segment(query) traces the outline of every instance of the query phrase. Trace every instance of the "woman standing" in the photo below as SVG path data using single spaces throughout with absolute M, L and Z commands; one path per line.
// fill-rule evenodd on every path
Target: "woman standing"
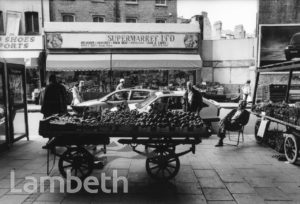
M 79 92 L 79 83 L 77 82 L 72 89 L 72 93 L 73 97 L 72 105 L 75 105 L 82 102 L 82 99 Z

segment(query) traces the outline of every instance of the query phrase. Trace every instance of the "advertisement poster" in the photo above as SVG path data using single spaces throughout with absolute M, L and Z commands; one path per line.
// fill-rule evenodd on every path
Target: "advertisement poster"
M 15 74 L 10 74 L 9 77 L 10 94 L 10 99 L 13 104 L 20 104 L 24 103 L 23 98 L 23 89 L 22 80 L 22 76 L 21 74 L 17 74 L 13 73 Z
M 258 61 L 260 66 L 292 60 L 300 57 L 300 47 L 298 47 L 300 44 L 300 24 L 281 24 L 279 25 L 269 24 L 267 25 L 260 25 L 260 32 L 259 37 L 260 35 L 259 48 L 259 57 Z

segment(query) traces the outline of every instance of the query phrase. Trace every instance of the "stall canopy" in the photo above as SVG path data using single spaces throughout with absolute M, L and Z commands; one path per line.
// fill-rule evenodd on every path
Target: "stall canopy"
M 148 69 L 171 70 L 178 69 L 189 70 L 194 70 L 202 67 L 202 62 L 200 56 L 197 54 L 154 54 L 113 54 L 112 57 L 112 70 L 143 70 Z
M 95 54 L 91 55 L 85 54 L 79 54 L 81 55 L 75 54 L 70 55 L 62 54 L 51 54 L 47 56 L 46 66 L 47 71 L 91 71 L 102 70 L 106 70 L 110 69 L 110 55 L 108 54 L 103 54 L 99 55 Z

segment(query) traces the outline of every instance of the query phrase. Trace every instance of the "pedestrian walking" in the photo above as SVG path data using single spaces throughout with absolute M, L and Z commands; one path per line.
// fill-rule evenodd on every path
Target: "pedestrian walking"
M 54 114 L 60 114 L 67 113 L 67 96 L 65 87 L 57 82 L 56 77 L 55 75 L 51 75 L 49 78 L 49 86 L 48 84 L 45 90 L 44 98 L 42 106 L 41 111 L 44 115 L 44 118 L 48 117 Z
M 248 79 L 242 88 L 242 95 L 243 93 L 242 97 L 244 97 L 241 99 L 247 102 L 248 97 L 251 93 L 251 89 L 250 85 L 251 81 L 249 80 Z

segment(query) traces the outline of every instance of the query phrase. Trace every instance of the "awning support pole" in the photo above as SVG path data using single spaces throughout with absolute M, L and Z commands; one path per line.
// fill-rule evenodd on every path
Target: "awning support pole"
M 259 80 L 260 72 L 256 71 L 256 75 L 255 84 L 253 96 L 252 103 L 252 109 L 253 107 L 254 106 L 256 101 L 256 97 L 258 85 Z
M 110 53 L 110 91 L 112 91 L 112 53 Z
M 287 90 L 286 91 L 285 102 L 288 103 L 289 99 L 289 95 L 291 84 L 292 77 L 293 73 L 293 70 L 290 70 L 289 72 L 289 76 Z

